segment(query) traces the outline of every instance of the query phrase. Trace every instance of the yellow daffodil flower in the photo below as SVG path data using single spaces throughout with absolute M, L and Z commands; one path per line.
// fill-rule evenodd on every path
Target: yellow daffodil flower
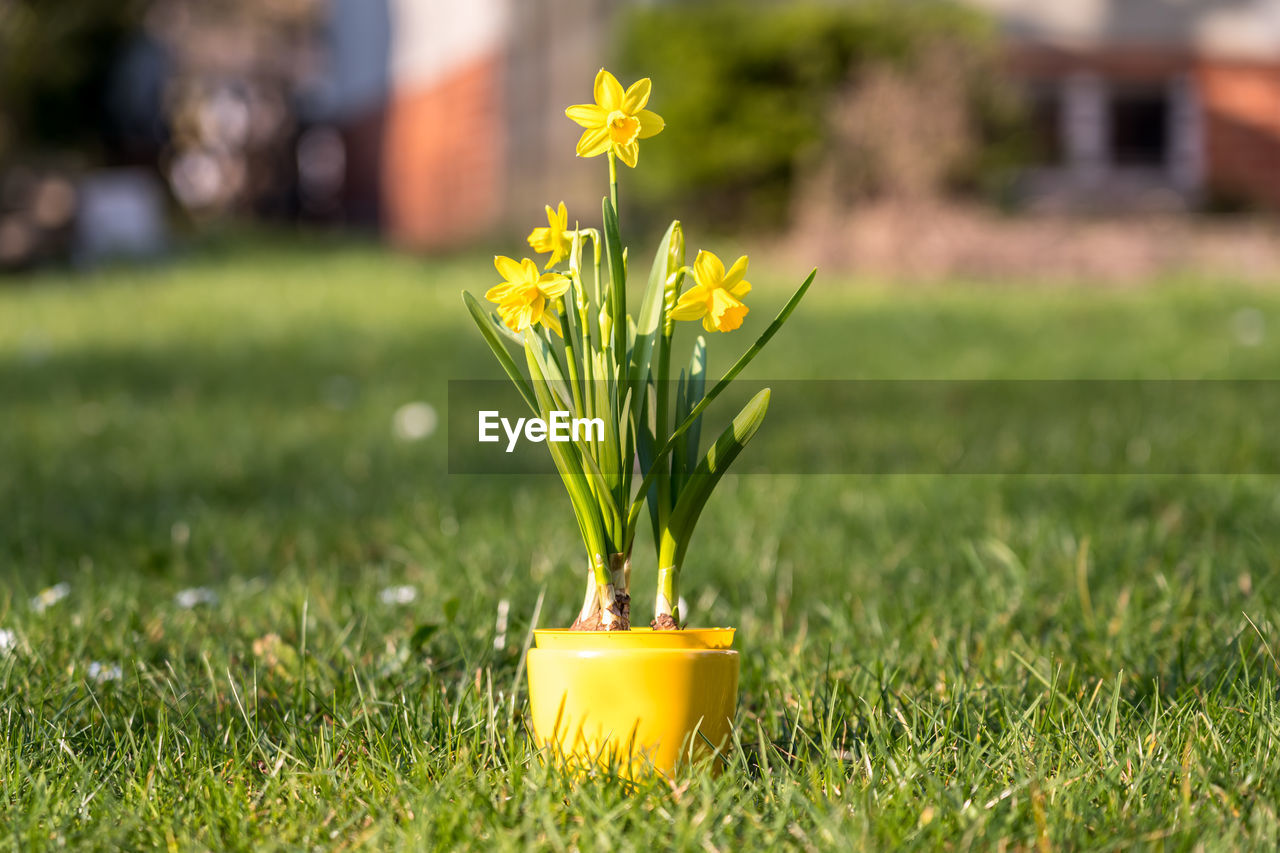
M 739 328 L 749 309 L 740 299 L 751 291 L 751 284 L 743 279 L 749 262 L 747 256 L 740 257 L 727 272 L 719 258 L 711 252 L 699 251 L 695 259 L 692 272 L 696 283 L 681 295 L 670 315 L 675 320 L 702 320 L 705 330 L 726 332 Z
M 536 228 L 528 235 L 528 243 L 537 253 L 550 253 L 551 256 L 543 268 L 550 269 L 571 253 L 573 231 L 567 230 L 568 217 L 565 203 L 561 202 L 557 210 L 553 210 L 549 205 L 545 207 L 549 226 Z
M 552 307 L 547 303 L 562 296 L 570 286 L 569 278 L 553 273 L 540 273 L 534 261 L 527 258 L 519 261 L 503 256 L 495 256 L 495 268 L 505 281 L 486 291 L 485 299 L 498 304 L 497 311 L 504 324 L 513 331 L 520 332 L 540 322 L 562 336 L 560 323 Z
M 651 81 L 647 77 L 634 83 L 624 91 L 618 80 L 608 71 L 600 69 L 594 83 L 595 103 L 571 106 L 566 109 L 566 115 L 585 129 L 577 145 L 577 155 L 583 157 L 592 157 L 612 150 L 621 161 L 631 168 L 636 165 L 638 154 L 638 140 L 652 137 L 663 130 L 665 121 L 657 114 L 644 108 L 650 95 Z

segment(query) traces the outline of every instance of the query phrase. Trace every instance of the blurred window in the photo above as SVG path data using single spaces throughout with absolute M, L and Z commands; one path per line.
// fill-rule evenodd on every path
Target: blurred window
M 1169 128 L 1170 102 L 1166 89 L 1151 86 L 1140 88 L 1118 88 L 1112 92 L 1109 103 L 1110 157 L 1112 164 L 1122 166 L 1165 167 L 1170 149 Z

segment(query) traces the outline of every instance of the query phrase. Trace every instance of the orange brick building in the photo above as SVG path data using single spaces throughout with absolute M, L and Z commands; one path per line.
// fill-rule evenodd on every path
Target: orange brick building
M 1000 21 L 1009 43 L 1010 71 L 1026 86 L 1034 105 L 1042 163 L 1027 176 L 1028 194 L 1044 206 L 1091 209 L 1184 207 L 1216 199 L 1280 210 L 1280 0 L 965 0 L 990 11 Z
M 347 147 L 347 209 L 375 224 L 395 243 L 416 248 L 449 248 L 511 223 L 534 224 L 543 217 L 542 205 L 563 200 L 576 210 L 597 209 L 599 177 L 573 158 L 578 129 L 563 116 L 563 105 L 590 99 L 590 82 L 604 58 L 608 2 L 601 0 L 336 0 L 332 27 L 340 118 Z
M 599 169 L 572 156 L 579 129 L 563 117 L 563 105 L 589 100 L 593 72 L 605 62 L 612 0 L 332 0 L 335 97 L 347 148 L 346 210 L 378 226 L 397 244 L 420 248 L 452 247 L 507 225 L 532 227 L 546 203 L 567 202 L 572 216 L 598 217 Z M 1032 97 L 1042 161 L 1025 175 L 1025 191 L 1032 204 L 1047 209 L 1180 209 L 1221 198 L 1280 210 L 1280 0 L 961 0 L 992 13 L 1006 35 L 1010 70 Z

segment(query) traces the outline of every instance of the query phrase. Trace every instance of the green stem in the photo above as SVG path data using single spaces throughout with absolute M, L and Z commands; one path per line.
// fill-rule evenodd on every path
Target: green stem
M 633 535 L 649 488 L 675 445 L 678 438 L 696 422 L 703 412 L 771 339 L 782 326 L 803 297 L 816 275 L 816 268 L 809 275 L 783 308 L 757 340 L 704 396 L 693 408 L 681 423 L 677 425 L 656 453 L 652 465 L 644 477 L 628 512 L 625 529 L 626 541 Z
M 603 252 L 600 236 L 598 232 L 593 232 L 592 236 L 593 248 L 594 272 L 594 310 L 598 311 L 603 306 L 601 289 L 602 273 Z
M 556 307 L 564 336 L 564 343 L 566 350 L 566 363 L 574 408 L 577 417 L 585 417 L 585 411 L 582 390 L 575 353 L 575 338 L 577 331 L 575 324 L 571 323 L 571 316 L 568 311 L 564 299 L 560 298 L 556 302 Z
M 600 590 L 611 584 L 611 575 L 604 555 L 600 553 L 594 553 L 591 559 L 591 570 L 596 582 L 597 589 Z M 602 596 L 602 604 L 604 600 Z
M 659 341 L 655 379 L 656 383 L 656 395 L 654 437 L 654 447 L 662 447 L 666 441 L 668 428 L 668 393 L 670 338 L 663 334 Z M 657 494 L 657 530 L 665 534 L 672 504 L 671 485 L 671 466 L 668 460 L 663 460 L 658 466 L 658 473 L 656 482 Z
M 594 348 L 590 320 L 590 303 L 585 290 L 585 285 L 580 272 L 573 275 L 574 291 L 581 296 L 574 301 L 577 313 L 579 335 L 578 340 L 582 344 L 581 363 L 582 396 L 584 405 L 584 416 L 593 417 L 588 413 L 594 410 L 593 393 L 594 376 L 591 354 Z
M 611 149 L 608 153 L 610 194 L 611 200 L 615 211 L 618 210 L 617 179 L 616 155 Z
M 664 527 L 661 533 L 661 541 L 659 547 L 658 589 L 655 604 L 655 621 L 665 615 L 671 616 L 678 627 L 680 623 L 679 602 L 679 581 L 680 567 L 676 563 L 677 542 Z
M 669 523 L 672 506 L 671 465 L 670 456 L 653 461 L 658 471 L 656 480 L 657 500 L 656 547 L 658 551 L 658 588 L 655 603 L 655 621 L 668 614 L 679 626 L 678 599 L 678 582 L 679 568 L 675 564 L 676 543 L 669 530 Z M 669 393 L 669 360 L 673 328 L 665 321 L 659 336 L 656 371 L 656 406 L 654 431 L 655 447 L 662 447 L 667 443 Z

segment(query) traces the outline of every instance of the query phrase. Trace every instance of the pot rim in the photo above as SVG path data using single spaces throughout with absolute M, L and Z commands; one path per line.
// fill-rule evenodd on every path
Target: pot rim
M 724 627 L 708 628 L 691 628 L 658 631 L 647 627 L 635 627 L 628 631 L 578 631 L 567 629 L 534 629 L 535 648 L 543 649 L 586 650 L 620 649 L 655 649 L 726 650 L 731 648 L 736 629 Z

